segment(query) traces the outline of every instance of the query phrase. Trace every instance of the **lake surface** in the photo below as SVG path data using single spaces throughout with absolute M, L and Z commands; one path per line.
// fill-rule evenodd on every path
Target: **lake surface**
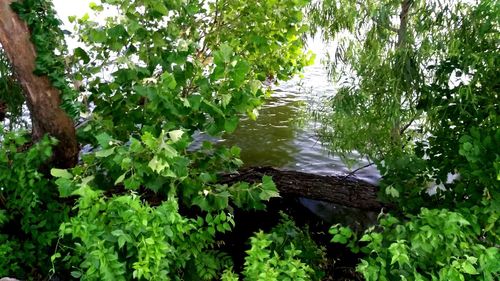
M 338 156 L 331 154 L 326 147 L 321 144 L 315 132 L 317 125 L 312 119 L 307 120 L 305 113 L 321 103 L 322 99 L 335 95 L 335 86 L 329 79 L 325 68 L 321 61 L 325 56 L 321 43 L 313 42 L 308 45 L 316 46 L 317 57 L 315 64 L 306 68 L 302 79 L 298 77 L 274 87 L 274 94 L 261 109 L 257 120 L 243 119 L 234 133 L 226 136 L 220 142 L 230 146 L 235 144 L 241 148 L 241 158 L 246 166 L 267 166 L 322 175 L 346 175 L 351 171 Z M 299 198 L 300 203 L 327 223 L 349 225 L 356 229 L 364 229 L 376 223 L 378 213 L 363 211 L 327 202 L 303 198 Z M 381 177 L 374 165 L 357 171 L 355 177 L 376 185 Z M 368 164 L 367 159 L 359 159 L 357 164 L 352 169 Z
M 246 166 L 268 166 L 323 175 L 344 175 L 350 172 L 349 168 L 344 164 L 338 156 L 332 155 L 320 142 L 315 133 L 316 123 L 311 120 L 305 120 L 305 112 L 310 111 L 313 105 L 320 103 L 321 99 L 335 94 L 335 85 L 329 81 L 326 69 L 320 60 L 325 57 L 323 45 L 317 41 L 313 41 L 308 44 L 317 55 L 315 64 L 306 68 L 302 78 L 297 77 L 274 87 L 274 94 L 259 111 L 259 116 L 257 120 L 243 119 L 234 133 L 226 136 L 222 142 L 228 145 L 238 145 L 241 149 L 241 157 Z M 380 176 L 374 165 L 356 172 L 356 177 L 376 185 Z M 359 163 L 354 168 L 368 164 L 367 159 L 359 159 Z
M 298 126 L 297 122 L 304 111 L 308 110 L 308 106 L 319 101 L 321 97 L 327 97 L 335 94 L 335 87 L 329 80 L 325 69 L 320 61 L 326 57 L 326 51 L 332 47 L 325 44 L 317 38 L 308 41 L 308 48 L 317 55 L 315 64 L 306 68 L 303 79 L 296 78 L 290 81 L 284 82 L 274 88 L 275 92 L 272 97 L 260 111 L 260 115 L 257 121 L 243 120 L 234 134 L 225 137 L 224 142 L 229 145 L 236 144 L 242 148 L 242 158 L 247 166 L 265 165 L 324 175 L 344 175 L 350 171 L 338 156 L 332 155 L 321 145 L 314 132 L 315 123 L 311 121 L 305 122 L 304 126 Z M 63 27 L 68 30 L 72 29 L 67 16 L 76 15 L 81 16 L 87 12 L 91 12 L 88 6 L 90 0 L 83 0 L 71 5 L 67 5 L 67 1 L 59 0 L 54 0 L 54 4 L 59 15 L 64 23 Z M 357 177 L 372 183 L 376 183 L 379 177 L 378 171 L 372 166 L 356 173 Z M 77 46 L 76 41 L 70 38 L 66 38 L 71 49 Z M 360 160 L 359 166 L 366 165 L 366 160 Z

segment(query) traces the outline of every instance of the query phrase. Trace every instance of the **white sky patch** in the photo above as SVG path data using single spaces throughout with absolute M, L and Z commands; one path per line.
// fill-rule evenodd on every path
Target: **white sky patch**
M 92 10 L 89 8 L 89 4 L 93 1 L 87 0 L 53 0 L 54 9 L 59 17 L 63 23 L 61 29 L 73 33 L 74 31 L 73 26 L 75 25 L 70 23 L 68 17 L 75 16 L 79 18 L 83 16 L 88 13 L 90 15 L 92 14 Z M 76 48 L 80 45 L 74 35 L 66 35 L 65 38 L 69 52 Z
M 96 21 L 100 23 L 104 24 L 106 18 L 117 14 L 117 12 L 112 12 L 111 10 L 107 9 L 97 14 L 89 7 L 90 3 L 102 4 L 99 0 L 53 0 L 53 4 L 56 12 L 59 17 L 63 23 L 61 29 L 71 32 L 73 35 L 67 35 L 65 39 L 67 44 L 70 51 L 78 47 L 83 47 L 74 36 L 74 30 L 75 23 L 70 23 L 68 18 L 71 16 L 76 16 L 76 18 L 80 18 L 87 14 L 89 15 L 90 20 Z
M 64 24 L 64 29 L 71 30 L 72 25 L 69 22 L 68 17 L 73 16 L 82 17 L 85 13 L 92 14 L 92 10 L 89 8 L 89 4 L 96 1 L 86 0 L 53 0 L 54 7 L 58 15 Z

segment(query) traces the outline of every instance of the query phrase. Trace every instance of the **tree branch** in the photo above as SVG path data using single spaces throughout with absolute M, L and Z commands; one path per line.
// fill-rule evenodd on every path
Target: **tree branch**
M 376 163 L 370 162 L 372 163 L 369 163 L 354 170 L 348 173 L 347 175 L 343 176 L 343 178 L 348 178 L 352 176 L 356 173 L 361 170 L 369 167 L 375 164 Z
M 399 16 L 400 20 L 400 26 L 398 30 L 398 39 L 397 46 L 400 47 L 404 44 L 406 37 L 407 33 L 408 21 L 408 16 L 410 7 L 413 2 L 413 0 L 403 0 L 401 4 L 401 11 Z

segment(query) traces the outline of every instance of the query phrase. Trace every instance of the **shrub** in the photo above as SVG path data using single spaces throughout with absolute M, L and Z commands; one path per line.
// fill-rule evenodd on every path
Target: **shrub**
M 356 237 L 342 227 L 335 226 L 331 231 L 334 235 L 333 242 L 348 243 L 355 250 L 361 249 L 366 255 L 356 269 L 368 280 L 490 280 L 497 280 L 500 275 L 500 250 L 495 242 L 489 241 L 484 236 L 487 228 L 492 226 L 487 225 L 481 228 L 476 215 L 465 210 L 451 211 L 444 209 L 436 209 L 430 210 L 423 207 L 418 215 L 409 215 L 404 222 L 391 215 L 384 216 L 380 221 L 379 226 L 368 229 L 358 242 Z M 498 235 L 498 225 L 495 230 Z

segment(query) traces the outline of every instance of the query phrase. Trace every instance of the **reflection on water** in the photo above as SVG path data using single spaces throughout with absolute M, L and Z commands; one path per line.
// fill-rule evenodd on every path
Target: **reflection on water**
M 331 96 L 335 94 L 335 88 L 328 79 L 327 73 L 318 58 L 314 65 L 306 68 L 302 79 L 297 78 L 275 87 L 273 95 L 262 108 L 256 121 L 246 119 L 242 120 L 234 133 L 226 136 L 220 142 L 229 146 L 236 145 L 241 148 L 241 157 L 246 166 L 269 166 L 323 175 L 346 175 L 351 171 L 341 160 L 339 156 L 331 155 L 325 147 L 321 145 L 315 133 L 315 122 L 307 121 L 300 127 L 297 122 L 303 117 L 303 112 L 321 103 L 322 98 Z M 331 224 L 338 223 L 351 226 L 357 229 L 362 229 L 375 223 L 377 214 L 346 207 L 322 201 L 300 198 L 300 203 L 326 222 Z M 356 172 L 355 176 L 372 184 L 377 184 L 380 176 L 374 165 Z M 312 46 L 320 47 L 315 50 L 319 58 L 324 57 L 321 51 L 325 45 L 313 43 Z M 360 158 L 358 163 L 352 169 L 369 164 L 366 160 Z
M 294 125 L 293 119 L 298 108 L 298 103 L 293 101 L 286 103 L 275 97 L 259 112 L 259 118 L 255 121 L 248 119 L 242 120 L 237 130 L 232 134 L 225 137 L 224 143 L 231 145 L 237 145 L 242 148 L 241 153 L 241 158 L 246 165 L 251 166 L 267 166 L 284 167 L 292 165 L 296 162 L 294 157 L 300 152 L 300 147 L 294 142 L 297 130 Z
M 328 80 L 326 71 L 317 58 L 315 65 L 306 68 L 303 79 L 295 78 L 276 87 L 273 95 L 262 108 L 259 112 L 260 114 L 256 121 L 246 119 L 241 121 L 239 127 L 233 134 L 226 136 L 222 143 L 229 145 L 237 145 L 242 148 L 241 157 L 246 166 L 262 166 L 266 165 L 317 174 L 326 175 L 341 175 L 346 174 L 350 171 L 338 156 L 329 154 L 328 150 L 322 146 L 314 132 L 315 125 L 313 121 L 307 121 L 305 125 L 299 126 L 298 122 L 303 112 L 313 105 L 321 102 L 321 98 L 334 95 L 335 89 Z M 357 177 L 372 183 L 376 183 L 380 176 L 374 166 L 356 172 Z M 366 160 L 360 159 L 358 164 L 354 168 L 368 164 Z
M 368 211 L 344 206 L 337 204 L 305 198 L 300 198 L 299 202 L 324 221 L 331 224 L 336 224 L 347 225 L 356 230 L 363 230 L 375 224 L 379 213 L 372 211 Z

